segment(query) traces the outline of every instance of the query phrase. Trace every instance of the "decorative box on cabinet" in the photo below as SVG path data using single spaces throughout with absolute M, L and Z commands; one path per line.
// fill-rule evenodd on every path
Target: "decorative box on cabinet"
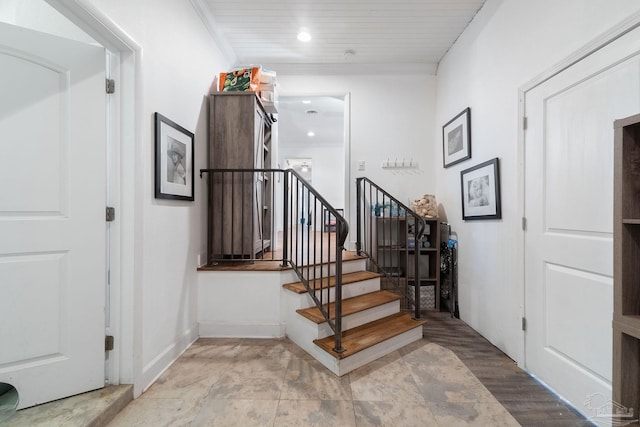
M 271 248 L 271 193 L 270 173 L 252 172 L 235 172 L 233 173 L 213 173 L 210 182 L 210 199 L 208 219 L 209 224 L 208 233 L 209 263 L 223 259 L 253 259 Z M 209 169 L 271 169 L 271 149 L 272 119 L 253 92 L 218 92 L 210 95 Z
M 616 120 L 614 124 L 615 139 L 614 156 L 614 298 L 613 343 L 613 400 L 620 405 L 633 410 L 633 414 L 638 414 L 640 403 L 640 114 L 624 119 Z
M 417 283 L 420 288 L 421 310 L 440 310 L 440 253 L 439 220 L 435 218 L 425 218 L 427 228 L 420 242 L 415 240 L 414 233 L 413 218 L 403 216 L 391 217 L 376 217 L 375 235 L 377 259 L 381 266 L 393 276 L 400 278 L 403 285 L 407 287 L 410 292 L 416 292 L 414 287 Z M 418 253 L 419 277 L 416 277 L 416 250 Z

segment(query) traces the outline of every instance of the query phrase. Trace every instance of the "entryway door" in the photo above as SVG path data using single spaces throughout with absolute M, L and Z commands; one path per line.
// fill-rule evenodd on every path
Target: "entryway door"
M 636 29 L 599 50 L 538 86 L 525 93 L 525 113 L 527 117 L 527 128 L 525 132 L 525 213 L 527 221 L 525 236 L 525 368 L 547 384 L 586 415 L 590 414 L 588 398 L 599 393 L 606 400 L 611 398 L 612 361 L 613 261 L 613 120 L 640 113 L 640 31 Z
M 0 25 L 0 206 L 0 382 L 12 385 L 19 393 L 18 409 L 103 387 L 105 378 L 105 282 L 106 272 L 105 175 L 105 52 L 103 48 L 72 41 L 5 24 Z

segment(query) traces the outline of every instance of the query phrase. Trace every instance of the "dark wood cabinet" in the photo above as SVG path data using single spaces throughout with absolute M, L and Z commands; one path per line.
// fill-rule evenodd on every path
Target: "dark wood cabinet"
M 376 217 L 374 236 L 374 241 L 377 242 L 375 250 L 378 261 L 383 269 L 389 272 L 392 277 L 397 277 L 399 283 L 406 287 L 410 293 L 414 295 L 416 283 L 420 288 L 421 310 L 440 310 L 440 221 L 436 218 L 425 218 L 427 228 L 421 240 L 417 241 L 414 235 L 414 218 L 404 216 Z M 418 270 L 416 270 L 416 258 L 418 263 Z
M 635 415 L 640 408 L 640 114 L 624 119 L 616 120 L 614 124 L 615 139 L 614 156 L 614 303 L 613 336 L 613 400 L 618 404 L 631 409 Z
M 232 259 L 252 259 L 269 250 L 271 245 L 271 174 L 257 171 L 229 171 L 227 172 L 214 172 L 210 175 L 208 226 L 208 259 L 209 265 L 217 260 Z M 250 170 L 271 168 L 271 146 L 273 121 L 254 92 L 221 92 L 210 95 L 209 152 L 209 168 L 214 169 Z

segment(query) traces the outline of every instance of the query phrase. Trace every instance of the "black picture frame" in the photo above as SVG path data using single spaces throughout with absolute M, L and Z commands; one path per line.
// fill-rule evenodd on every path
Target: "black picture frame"
M 444 125 L 442 133 L 443 141 L 443 167 L 446 168 L 471 158 L 471 109 L 468 107 L 458 114 Z
M 155 197 L 159 199 L 166 199 L 190 201 L 194 201 L 194 134 L 156 111 L 154 115 L 155 119 Z
M 461 171 L 461 184 L 462 216 L 463 220 L 501 219 L 500 179 L 499 172 L 499 159 L 495 158 Z

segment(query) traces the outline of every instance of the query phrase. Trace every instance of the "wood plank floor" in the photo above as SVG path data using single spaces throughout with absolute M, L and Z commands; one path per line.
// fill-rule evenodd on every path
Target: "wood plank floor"
M 424 339 L 452 350 L 493 395 L 514 417 L 523 427 L 549 427 L 590 426 L 594 425 L 516 365 L 516 363 L 460 319 L 452 318 L 449 313 L 432 311 L 423 313 L 428 322 L 423 327 Z

